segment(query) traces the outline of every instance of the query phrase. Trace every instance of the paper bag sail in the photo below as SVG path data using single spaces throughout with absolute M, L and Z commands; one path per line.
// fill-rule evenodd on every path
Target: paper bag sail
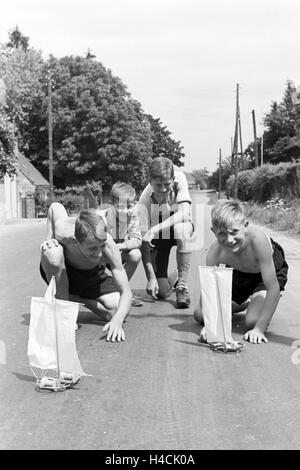
M 28 355 L 31 368 L 39 369 L 42 372 L 37 379 L 42 379 L 48 371 L 56 371 L 56 378 L 60 379 L 63 377 L 75 377 L 77 382 L 81 376 L 85 375 L 81 367 L 76 348 L 75 339 L 75 329 L 79 306 L 79 303 L 59 300 L 55 298 L 55 279 L 53 276 L 44 297 L 44 298 L 33 297 L 31 301 L 31 309 L 28 348 Z
M 202 309 L 204 320 L 207 342 L 212 345 L 215 345 L 215 349 L 226 350 L 236 350 L 240 349 L 241 345 L 232 339 L 232 272 L 233 268 L 223 267 L 199 266 L 200 286 Z

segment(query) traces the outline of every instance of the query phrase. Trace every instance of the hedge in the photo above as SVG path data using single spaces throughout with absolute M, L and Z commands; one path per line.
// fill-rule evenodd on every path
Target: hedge
M 300 197 L 300 162 L 295 162 L 293 163 L 281 163 L 276 165 L 266 164 L 255 169 L 243 171 L 238 174 L 238 191 L 237 198 L 245 202 L 251 200 L 257 202 L 264 202 L 272 198 L 277 197 L 288 199 L 292 199 L 296 197 Z M 227 187 L 227 194 L 232 197 L 234 188 L 234 177 L 232 174 L 226 183 Z

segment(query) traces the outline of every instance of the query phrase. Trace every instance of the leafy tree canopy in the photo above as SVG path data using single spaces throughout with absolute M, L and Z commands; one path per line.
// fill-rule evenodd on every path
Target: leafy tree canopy
M 221 189 L 222 191 L 226 190 L 226 182 L 230 176 L 232 172 L 231 165 L 231 157 L 222 160 L 221 177 Z M 219 164 L 217 168 L 212 174 L 211 174 L 208 180 L 208 184 L 210 188 L 214 188 L 216 190 L 220 189 L 219 188 L 219 177 L 220 171 Z
M 0 115 L 0 177 L 2 177 L 7 173 L 10 177 L 16 173 L 16 159 L 14 155 L 14 137 L 13 128 L 11 124 L 4 115 Z
M 9 31 L 9 40 L 6 46 L 10 48 L 21 49 L 25 51 L 27 51 L 29 47 L 29 37 L 23 35 L 19 29 L 18 25 L 16 25 L 15 28 Z
M 266 162 L 277 163 L 285 159 L 283 152 L 284 147 L 290 142 L 292 138 L 296 136 L 298 132 L 300 116 L 298 107 L 295 103 L 296 88 L 294 84 L 290 79 L 287 82 L 282 101 L 278 104 L 275 100 L 271 106 L 270 112 L 265 115 L 264 122 L 266 129 L 264 133 L 264 161 Z
M 51 72 L 51 93 L 53 130 L 54 182 L 55 186 L 60 188 L 100 181 L 104 190 L 110 188 L 115 181 L 120 180 L 130 183 L 140 190 L 147 182 L 149 165 L 152 159 L 159 155 L 167 156 L 178 166 L 183 164 L 184 153 L 181 144 L 171 138 L 171 132 L 157 119 L 145 114 L 139 102 L 133 99 L 123 82 L 100 63 L 89 50 L 85 57 L 69 56 L 58 59 L 52 56 L 45 62 L 40 52 L 28 47 L 29 43 L 17 27 L 10 34 L 9 43 L 2 47 L 0 58 L 0 76 L 6 85 L 6 112 L 18 133 L 19 148 L 47 178 L 48 174 L 48 116 L 49 102 L 48 89 L 49 77 Z
M 210 174 L 208 168 L 204 167 L 203 169 L 195 170 L 192 171 L 192 176 L 194 177 L 195 183 L 201 188 L 199 189 L 204 189 L 207 187 Z
M 160 157 L 166 157 L 172 160 L 175 165 L 180 167 L 184 164 L 182 160 L 183 160 L 185 156 L 183 152 L 183 148 L 180 141 L 176 141 L 171 138 L 171 132 L 164 126 L 159 118 L 153 118 L 149 113 L 146 116 L 149 122 L 151 131 L 151 139 L 153 158 Z

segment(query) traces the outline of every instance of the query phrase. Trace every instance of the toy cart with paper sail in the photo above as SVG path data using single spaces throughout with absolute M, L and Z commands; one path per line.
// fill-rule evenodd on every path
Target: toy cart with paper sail
M 200 290 L 201 302 L 205 328 L 205 335 L 201 330 L 200 338 L 203 342 L 207 342 L 213 351 L 232 352 L 239 352 L 243 346 L 240 342 L 235 341 L 232 337 L 232 268 L 225 267 L 205 266 L 199 266 Z
M 75 385 L 82 376 L 86 375 L 83 371 L 81 367 L 76 348 L 75 339 L 75 330 L 79 307 L 78 303 L 60 300 L 55 298 L 56 288 L 54 275 L 49 285 L 43 298 L 32 297 L 31 302 L 29 335 L 28 348 L 28 356 L 31 369 L 36 379 L 35 389 L 38 391 L 50 390 L 55 391 L 63 391 Z

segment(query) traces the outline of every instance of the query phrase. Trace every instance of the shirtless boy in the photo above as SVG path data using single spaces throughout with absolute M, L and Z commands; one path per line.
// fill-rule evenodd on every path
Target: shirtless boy
M 57 289 L 56 297 L 60 299 L 78 301 L 107 321 L 103 329 L 107 334 L 107 341 L 118 341 L 125 340 L 125 334 L 123 328 L 123 321 L 128 314 L 131 305 L 132 297 L 126 273 L 122 265 L 120 252 L 112 238 L 107 232 L 106 222 L 102 215 L 96 209 L 82 210 L 76 219 L 69 218 L 62 204 L 54 203 L 49 207 L 47 223 L 47 240 L 41 244 L 41 260 L 40 269 L 43 279 L 48 283 L 53 275 L 55 276 Z M 105 269 L 106 264 L 110 265 L 112 276 L 108 275 Z
M 246 311 L 245 322 L 247 330 L 243 338 L 252 343 L 267 342 L 265 332 L 278 305 L 280 294 L 284 289 L 287 279 L 288 266 L 285 259 L 283 250 L 280 245 L 270 238 L 258 227 L 251 226 L 245 216 L 242 204 L 236 200 L 219 200 L 213 208 L 211 213 L 212 225 L 212 230 L 216 238 L 209 248 L 206 261 L 207 266 L 216 266 L 223 264 L 233 268 L 232 290 L 233 312 L 241 310 L 241 306 L 251 295 L 251 300 Z M 194 312 L 194 318 L 203 324 L 203 318 L 201 310 L 201 297 L 199 303 Z

